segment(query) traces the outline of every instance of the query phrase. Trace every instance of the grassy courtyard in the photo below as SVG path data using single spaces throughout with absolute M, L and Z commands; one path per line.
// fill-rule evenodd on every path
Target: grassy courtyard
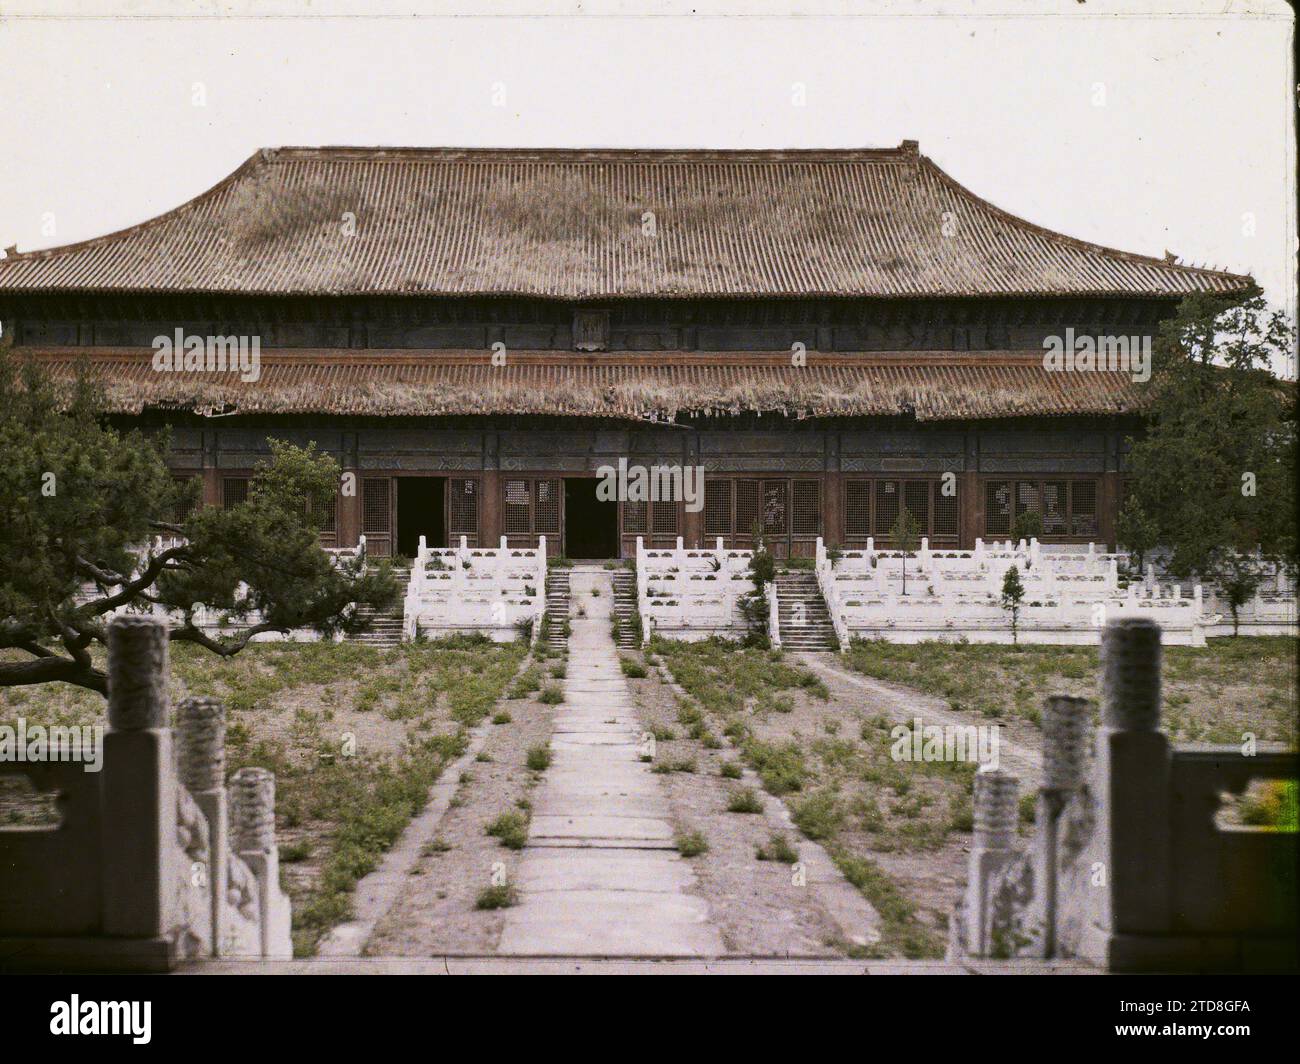
M 284 882 L 293 902 L 295 952 L 310 953 L 327 929 L 350 916 L 352 890 L 425 803 L 429 787 L 467 745 L 467 730 L 489 716 L 528 652 L 526 643 L 494 644 L 482 638 L 457 638 L 386 649 L 350 643 L 255 643 L 233 659 L 222 659 L 188 645 L 172 645 L 172 702 L 191 694 L 221 697 L 228 709 L 227 773 L 252 764 L 273 770 L 277 781 L 277 818 Z M 98 695 L 59 683 L 0 692 L 0 723 L 24 716 L 31 723 L 91 724 L 102 722 L 105 704 Z
M 996 719 L 1020 718 L 1037 725 L 1043 698 L 1051 693 L 1098 699 L 1099 648 L 1092 646 L 1012 646 L 935 642 L 907 645 L 876 641 L 855 641 L 843 661 L 866 676 L 905 685 L 946 699 L 954 709 Z M 1163 653 L 1163 728 L 1176 742 L 1241 743 L 1243 732 L 1253 732 L 1261 742 L 1292 742 L 1297 726 L 1296 637 L 1241 637 L 1210 640 L 1205 648 L 1165 647 Z
M 1011 725 L 1011 735 L 1034 746 L 1042 698 L 1055 692 L 1097 698 L 1098 650 L 1091 647 L 1015 647 L 928 643 L 913 646 L 858 641 L 838 663 L 867 676 L 902 685 L 896 697 L 871 696 L 826 674 L 826 680 L 786 655 L 717 640 L 691 643 L 654 640 L 648 660 L 661 659 L 688 695 L 677 707 L 677 722 L 703 754 L 728 740 L 770 793 L 783 797 L 800 832 L 822 844 L 846 877 L 868 898 L 881 916 L 884 936 L 877 950 L 891 956 L 934 957 L 942 955 L 948 907 L 964 879 L 972 820 L 971 795 L 975 765 L 968 762 L 896 762 L 891 756 L 891 727 L 910 716 L 908 688 L 944 698 L 970 721 Z M 1212 641 L 1207 648 L 1166 648 L 1164 668 L 1165 727 L 1178 742 L 1240 743 L 1246 731 L 1265 741 L 1290 741 L 1296 728 L 1295 638 L 1241 639 Z M 1261 799 L 1279 805 L 1279 810 L 1244 808 L 1245 822 L 1283 825 L 1294 818 L 1294 788 Z M 1032 816 L 1031 799 L 1022 802 L 1022 823 Z
M 900 765 L 889 757 L 891 721 L 833 695 L 819 677 L 779 652 L 748 648 L 716 639 L 693 643 L 654 640 L 649 657 L 660 658 L 690 697 L 678 707 L 678 720 L 689 735 L 708 747 L 724 734 L 758 776 L 765 790 L 784 799 L 801 834 L 822 844 L 849 881 L 864 894 L 881 916 L 883 940 L 872 952 L 915 958 L 943 955 L 943 901 L 949 895 L 947 882 L 931 888 L 894 873 L 882 866 L 881 855 L 891 854 L 924 864 L 938 850 L 958 852 L 971 825 L 970 786 L 973 765 L 943 763 Z M 918 906 L 917 895 L 934 893 L 934 906 Z

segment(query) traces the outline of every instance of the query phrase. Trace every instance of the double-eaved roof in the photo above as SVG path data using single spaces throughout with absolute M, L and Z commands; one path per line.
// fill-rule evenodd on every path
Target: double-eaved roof
M 1124 372 L 1065 373 L 1046 370 L 1041 354 L 1030 352 L 918 352 L 845 355 L 808 354 L 806 366 L 792 366 L 789 352 L 757 353 L 658 352 L 587 355 L 547 351 L 513 352 L 503 367 L 482 351 L 299 350 L 262 354 L 258 380 L 242 382 L 237 373 L 157 373 L 150 353 L 124 349 L 32 349 L 56 378 L 70 381 L 84 368 L 103 385 L 108 411 L 135 415 L 147 409 L 186 410 L 202 414 L 300 414 L 382 416 L 541 415 L 670 421 L 679 416 L 723 416 L 752 412 L 798 417 L 912 416 L 917 422 L 1028 416 L 1133 414 L 1143 406 L 1141 388 Z
M 70 245 L 0 259 L 0 293 L 51 291 L 335 295 L 527 296 L 565 300 L 606 300 L 623 298 L 1101 296 L 1174 297 L 1193 292 L 1230 292 L 1248 287 L 1250 278 L 1110 249 L 1042 229 L 1000 210 L 959 185 L 918 151 L 914 141 L 895 149 L 818 151 L 550 150 L 291 148 L 262 150 L 213 188 L 174 210 L 120 232 Z

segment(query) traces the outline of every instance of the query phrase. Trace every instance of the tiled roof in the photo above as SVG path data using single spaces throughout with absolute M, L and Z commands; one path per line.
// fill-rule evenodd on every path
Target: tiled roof
M 792 367 L 789 352 L 766 354 L 668 353 L 588 356 L 550 352 L 511 353 L 506 366 L 494 366 L 485 352 L 385 352 L 332 350 L 262 353 L 260 380 L 243 384 L 236 374 L 167 373 L 153 370 L 150 352 L 67 348 L 27 350 L 60 377 L 70 378 L 81 359 L 103 381 L 111 411 L 135 414 L 147 408 L 195 410 L 200 413 L 376 415 L 388 416 L 555 415 L 667 421 L 679 415 L 721 416 L 754 411 L 800 417 L 911 415 L 920 421 L 1055 415 L 1109 415 L 1135 411 L 1140 403 L 1140 391 L 1127 374 L 1112 372 L 1048 372 L 1039 354 L 992 352 L 974 356 L 919 352 L 830 356 L 809 354 L 807 367 Z
M 1238 291 L 1250 282 L 1246 277 L 1108 249 L 1051 232 L 1006 213 L 964 189 L 907 142 L 899 149 L 820 151 L 612 151 L 305 148 L 263 149 L 215 187 L 167 214 L 103 238 L 0 259 L 0 292 L 49 290 L 266 294 L 517 295 L 571 300 L 634 297 L 850 296 L 885 297 L 1096 295 L 1176 296 L 1194 291 Z

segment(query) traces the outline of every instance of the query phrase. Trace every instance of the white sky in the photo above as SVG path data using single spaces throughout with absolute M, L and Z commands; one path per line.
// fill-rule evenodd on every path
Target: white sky
M 1032 222 L 1105 245 L 1250 273 L 1294 315 L 1296 229 L 1291 10 L 1278 0 L 1167 0 L 1163 3 L 1032 0 L 857 3 L 807 0 L 805 17 L 612 17 L 600 11 L 718 12 L 725 2 L 506 2 L 497 11 L 581 11 L 583 17 L 321 17 L 322 13 L 410 11 L 418 2 L 317 0 L 309 18 L 154 18 L 181 7 L 169 0 L 18 0 L 0 15 L 0 245 L 32 249 L 96 236 L 168 210 L 214 184 L 261 146 L 308 145 L 807 147 L 892 146 L 907 138 L 973 192 Z M 185 4 L 210 11 L 300 12 L 291 0 Z M 796 10 L 773 0 L 733 1 L 746 11 Z M 50 12 L 97 16 L 130 8 L 135 17 L 48 17 Z M 792 104 L 793 84 L 806 85 L 806 106 Z M 504 85 L 506 107 L 492 106 L 495 84 Z M 425 9 L 444 15 L 458 5 L 444 2 Z M 202 83 L 206 105 L 195 105 L 195 82 Z M 854 17 L 816 15 L 847 9 Z

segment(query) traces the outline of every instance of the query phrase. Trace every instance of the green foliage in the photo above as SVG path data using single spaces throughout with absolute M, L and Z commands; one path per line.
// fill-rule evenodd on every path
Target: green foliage
M 476 896 L 475 908 L 479 910 L 492 910 L 511 907 L 518 903 L 518 890 L 512 885 L 507 883 L 486 887 Z
M 687 833 L 679 833 L 675 839 L 677 850 L 682 857 L 693 858 L 709 851 L 709 845 L 702 833 L 695 831 Z
M 1120 519 L 1120 539 L 1138 553 L 1158 546 L 1169 552 L 1164 565 L 1175 577 L 1217 582 L 1231 602 L 1245 602 L 1257 586 L 1263 562 L 1279 558 L 1296 564 L 1295 484 L 1296 389 L 1275 377 L 1272 370 L 1289 354 L 1294 335 L 1282 311 L 1271 311 L 1257 292 L 1244 297 L 1188 296 L 1175 317 L 1163 323 L 1153 346 L 1153 375 L 1145 387 L 1146 431 L 1131 442 L 1129 494 Z M 1259 547 L 1263 558 L 1248 556 Z
M 527 841 L 529 821 L 526 815 L 516 812 L 508 812 L 500 815 L 485 827 L 485 834 L 497 838 L 500 843 L 507 848 L 517 850 L 522 849 Z
M 791 845 L 784 833 L 772 833 L 767 844 L 756 848 L 756 858 L 761 861 L 771 861 L 789 865 L 795 864 L 799 859 L 798 851 Z
M 761 814 L 763 810 L 763 804 L 757 793 L 749 788 L 740 788 L 731 792 L 728 799 L 727 811 L 732 813 L 753 814 Z
M 644 665 L 632 658 L 625 656 L 620 656 L 620 667 L 624 675 L 630 678 L 645 678 L 647 675 L 647 671 Z
M 526 755 L 526 765 L 531 770 L 541 772 L 549 768 L 552 761 L 552 754 L 548 745 L 535 745 L 528 748 Z
M 197 482 L 178 487 L 165 464 L 168 436 L 116 430 L 104 417 L 102 395 L 84 376 L 69 384 L 58 384 L 33 361 L 20 362 L 0 350 L 0 555 L 0 649 L 19 649 L 32 659 L 0 663 L 0 687 L 63 681 L 106 693 L 106 680 L 87 649 L 105 638 L 104 618 L 114 609 L 155 603 L 176 612 L 171 639 L 198 644 L 223 656 L 239 652 L 257 633 L 309 627 L 325 635 L 360 630 L 363 624 L 349 608 L 354 602 L 385 610 L 396 598 L 396 585 L 385 567 L 336 569 L 317 541 L 323 500 L 334 498 L 339 472 L 334 460 L 315 451 L 272 440 L 272 458 L 257 469 L 246 502 L 228 509 L 200 508 L 179 522 L 176 514 L 197 502 Z M 211 637 L 193 624 L 195 605 L 205 606 L 244 629 L 230 638 Z M 156 535 L 182 538 L 181 544 L 136 555 Z M 77 604 L 75 594 L 88 581 L 98 589 L 89 602 Z
M 1033 539 L 1041 538 L 1043 534 L 1043 520 L 1041 512 L 1037 509 L 1028 509 L 1016 516 L 1012 525 L 1011 538 L 1016 542 L 1023 540 L 1027 542 Z
M 1013 643 L 1018 642 L 1018 622 L 1025 591 L 1019 572 L 1018 566 L 1013 564 L 1008 569 L 1004 577 L 1001 592 L 1001 606 L 1011 614 L 1011 628 L 1013 636 Z
M 907 554 L 918 550 L 921 527 L 907 506 L 902 506 L 891 529 L 890 534 L 894 547 L 902 553 L 902 593 L 906 595 L 906 570 Z

